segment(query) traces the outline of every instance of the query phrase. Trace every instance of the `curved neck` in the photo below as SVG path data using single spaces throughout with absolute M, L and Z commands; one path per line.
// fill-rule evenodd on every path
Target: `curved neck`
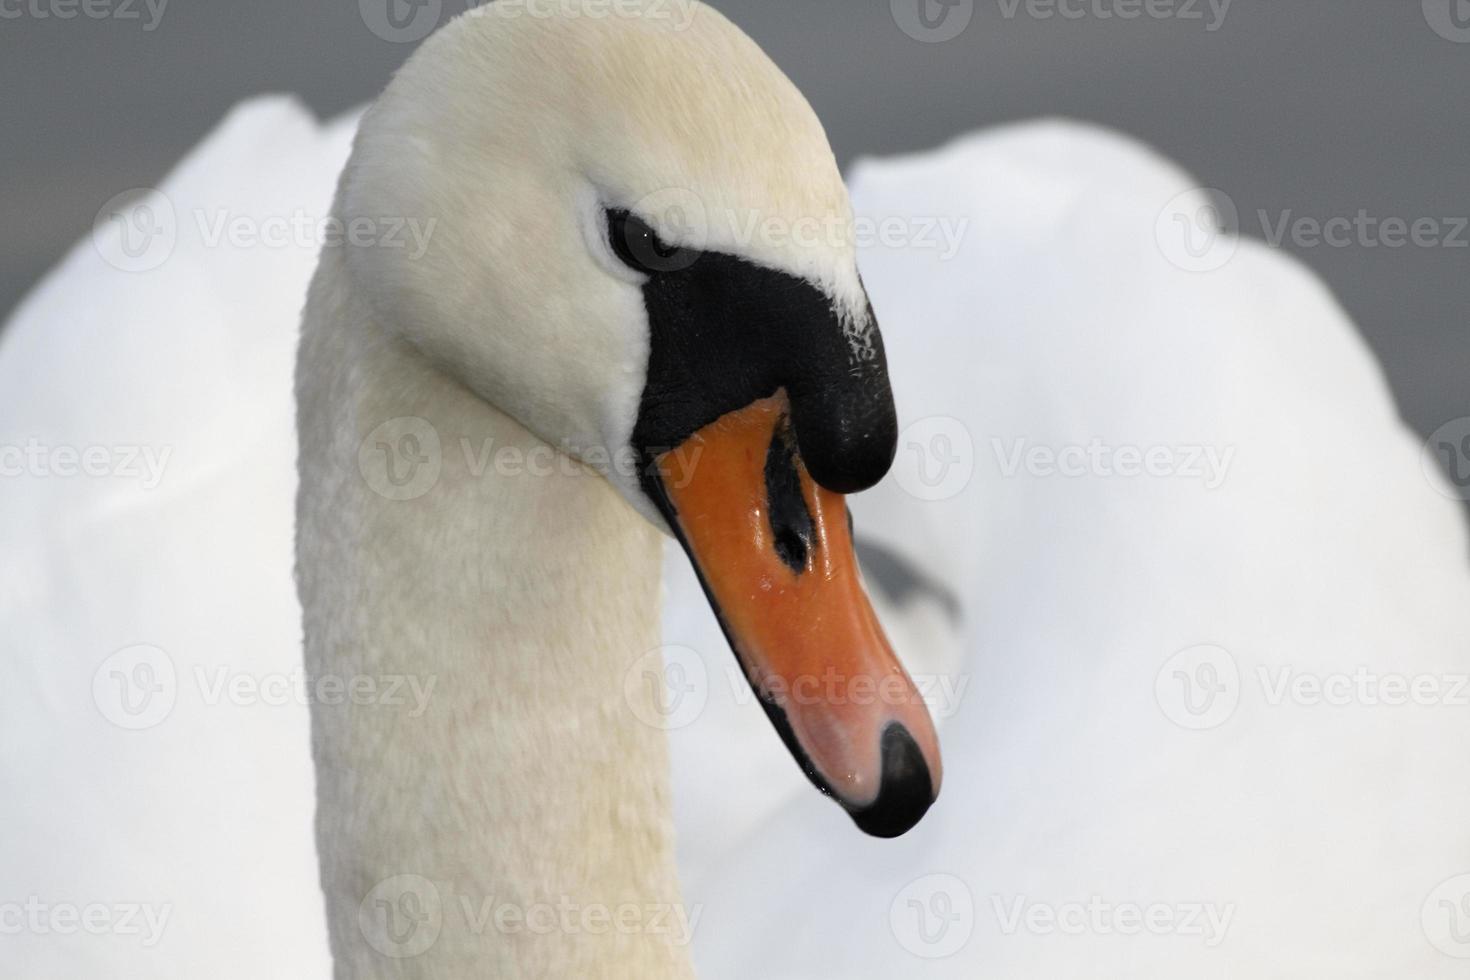
M 318 783 L 317 833 L 337 977 L 688 978 L 687 943 L 696 915 L 682 905 L 674 866 L 665 735 L 638 719 L 656 717 L 646 685 L 624 683 L 635 662 L 658 645 L 659 540 L 603 480 L 572 465 L 507 416 L 461 388 L 371 323 L 346 281 L 340 255 L 327 251 L 311 290 L 298 365 L 301 486 L 298 503 L 298 580 L 304 609 L 306 664 L 318 697 L 311 710 Z

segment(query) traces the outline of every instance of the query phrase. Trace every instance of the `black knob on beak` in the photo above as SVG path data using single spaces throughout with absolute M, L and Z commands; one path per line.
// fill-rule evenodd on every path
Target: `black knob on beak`
M 809 348 L 800 362 L 802 370 L 788 382 L 793 426 L 803 460 L 815 482 L 836 493 L 850 494 L 871 488 L 885 476 L 896 458 L 898 425 L 881 334 L 869 308 L 867 329 L 857 341 L 835 321 L 806 339 Z

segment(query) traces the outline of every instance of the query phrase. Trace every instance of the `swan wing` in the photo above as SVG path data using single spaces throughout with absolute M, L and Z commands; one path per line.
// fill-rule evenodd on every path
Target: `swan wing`
M 266 98 L 239 106 L 147 197 L 145 214 L 121 205 L 122 225 L 107 216 L 25 300 L 0 337 L 0 444 L 7 454 L 0 494 L 0 634 L 5 636 L 4 710 L 0 712 L 1 864 L 7 897 L 32 895 L 47 909 L 73 906 L 105 924 L 103 935 L 30 930 L 4 939 L 7 975 L 142 978 L 238 977 L 329 975 L 311 824 L 313 793 L 306 710 L 300 682 L 299 615 L 291 574 L 296 445 L 291 385 L 297 324 L 336 178 L 347 156 L 353 122 L 324 126 L 292 99 Z

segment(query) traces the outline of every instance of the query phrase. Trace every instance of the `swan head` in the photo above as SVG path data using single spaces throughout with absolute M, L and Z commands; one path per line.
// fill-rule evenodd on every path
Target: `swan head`
M 802 95 L 751 40 L 710 7 L 647 0 L 563 0 L 555 5 L 495 2 L 461 16 L 423 44 L 365 118 L 338 197 L 342 221 L 414 218 L 434 224 L 425 252 L 348 245 L 346 267 L 374 316 L 452 377 L 550 443 L 599 470 L 637 511 L 685 544 L 733 647 L 778 731 L 810 778 L 871 834 L 895 837 L 915 824 L 937 797 L 941 775 L 936 732 L 915 687 L 894 657 L 862 590 L 843 495 L 873 486 L 892 464 L 898 434 L 882 341 L 859 276 L 848 196 L 821 125 Z

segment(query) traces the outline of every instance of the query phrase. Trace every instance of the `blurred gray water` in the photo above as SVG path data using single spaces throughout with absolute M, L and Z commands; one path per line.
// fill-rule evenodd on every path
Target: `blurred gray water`
M 1262 236 L 1261 210 L 1270 218 L 1428 221 L 1420 243 L 1389 247 L 1390 234 L 1351 232 L 1334 246 L 1306 232 L 1286 244 L 1327 279 L 1364 330 L 1384 364 L 1406 418 L 1424 434 L 1470 412 L 1470 335 L 1464 318 L 1470 296 L 1470 231 L 1456 229 L 1470 212 L 1470 130 L 1462 108 L 1470 83 L 1470 0 L 848 0 L 720 0 L 716 4 L 754 36 L 807 94 L 826 124 L 840 159 L 932 147 L 965 130 L 1038 115 L 1064 115 L 1109 124 L 1150 142 L 1234 199 L 1246 233 Z M 25 291 L 91 224 L 100 205 L 121 190 L 154 183 L 235 101 L 262 92 L 299 92 L 320 114 L 332 114 L 374 96 L 414 44 L 385 40 L 367 26 L 386 23 L 382 0 L 251 0 L 0 0 L 0 228 L 0 311 L 8 313 Z M 397 13 L 446 19 L 467 0 L 415 0 Z

